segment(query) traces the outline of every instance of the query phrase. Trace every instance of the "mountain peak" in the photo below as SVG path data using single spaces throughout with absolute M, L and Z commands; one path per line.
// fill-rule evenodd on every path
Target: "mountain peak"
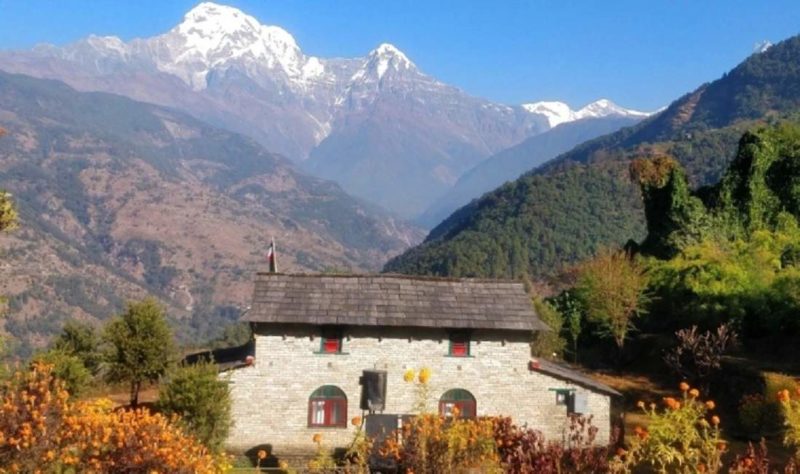
M 403 52 L 393 45 L 389 43 L 383 43 L 369 53 L 367 62 L 369 69 L 374 69 L 379 79 L 391 68 L 396 71 L 401 71 L 415 69 L 416 67 Z
M 576 120 L 575 113 L 568 104 L 558 101 L 539 101 L 537 102 L 522 104 L 523 109 L 531 113 L 545 116 L 551 128 L 563 123 Z

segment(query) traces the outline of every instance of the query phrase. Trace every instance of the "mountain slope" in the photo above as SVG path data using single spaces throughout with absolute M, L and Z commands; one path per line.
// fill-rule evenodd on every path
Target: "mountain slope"
M 672 153 L 685 167 L 693 185 L 697 186 L 717 181 L 722 171 L 733 156 L 741 132 L 758 120 L 768 120 L 798 113 L 800 106 L 800 37 L 793 37 L 749 58 L 720 79 L 703 86 L 672 103 L 667 109 L 637 125 L 583 144 L 542 167 L 458 210 L 431 232 L 424 243 L 387 263 L 385 271 L 431 274 L 506 276 L 524 271 L 539 275 L 552 273 L 559 265 L 585 257 L 601 245 L 620 245 L 630 238 L 642 238 L 645 232 L 640 196 L 628 177 L 628 165 L 632 157 L 662 153 Z M 569 203 L 590 203 L 591 208 L 577 213 Z M 501 257 L 500 265 L 493 261 Z
M 521 143 L 492 156 L 463 174 L 451 189 L 414 221 L 425 227 L 431 227 L 439 223 L 454 211 L 474 199 L 510 180 L 514 180 L 522 174 L 569 150 L 580 143 L 637 123 L 641 119 L 634 115 L 610 115 L 603 117 L 579 119 L 575 121 L 563 121 L 547 132 L 529 138 Z
M 0 72 L 0 125 L 10 133 L 0 141 L 0 186 L 12 192 L 22 217 L 21 230 L 0 239 L 4 257 L 0 267 L 1 293 L 10 296 L 11 311 L 3 326 L 24 344 L 22 352 L 42 343 L 68 315 L 86 319 L 106 318 L 118 310 L 124 298 L 153 294 L 161 298 L 184 325 L 183 337 L 203 337 L 220 328 L 220 317 L 237 317 L 235 307 L 247 303 L 251 286 L 250 275 L 262 265 L 269 238 L 276 237 L 281 268 L 294 271 L 346 268 L 369 270 L 421 237 L 419 231 L 345 194 L 336 184 L 298 173 L 286 159 L 268 152 L 251 139 L 209 126 L 182 113 L 104 93 L 79 93 L 62 83 Z

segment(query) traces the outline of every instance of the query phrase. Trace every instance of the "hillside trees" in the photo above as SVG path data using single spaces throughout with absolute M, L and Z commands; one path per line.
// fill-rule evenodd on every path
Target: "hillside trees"
M 164 375 L 174 360 L 174 344 L 172 335 L 161 306 L 154 299 L 146 299 L 141 301 L 129 303 L 123 314 L 110 321 L 105 329 L 104 337 L 109 345 L 105 355 L 105 361 L 107 365 L 107 380 L 112 383 L 125 382 L 130 384 L 130 404 L 135 407 L 138 403 L 139 392 L 144 382 L 154 382 Z

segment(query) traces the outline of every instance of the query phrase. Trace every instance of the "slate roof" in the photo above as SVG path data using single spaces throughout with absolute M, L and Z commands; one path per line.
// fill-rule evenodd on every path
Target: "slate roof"
M 252 307 L 241 319 L 248 322 L 332 325 L 482 329 L 495 329 L 529 331 L 549 329 L 538 317 L 521 282 L 505 280 L 453 279 L 388 275 L 348 275 L 259 273 L 256 278 Z
M 622 396 L 622 394 L 614 389 L 586 375 L 563 364 L 541 359 L 537 359 L 531 364 L 531 369 L 551 376 L 572 382 L 576 384 L 615 396 Z

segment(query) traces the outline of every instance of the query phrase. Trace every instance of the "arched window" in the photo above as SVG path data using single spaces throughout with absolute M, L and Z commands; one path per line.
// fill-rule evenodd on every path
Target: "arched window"
M 338 387 L 331 385 L 326 385 L 320 387 L 313 392 L 309 399 L 308 425 L 311 427 L 347 427 L 347 398 L 344 392 Z
M 472 418 L 476 416 L 476 402 L 475 398 L 469 391 L 462 389 L 451 389 L 443 394 L 439 402 L 439 411 L 442 416 L 453 416 L 453 408 L 457 408 L 459 412 L 459 417 L 468 418 Z

